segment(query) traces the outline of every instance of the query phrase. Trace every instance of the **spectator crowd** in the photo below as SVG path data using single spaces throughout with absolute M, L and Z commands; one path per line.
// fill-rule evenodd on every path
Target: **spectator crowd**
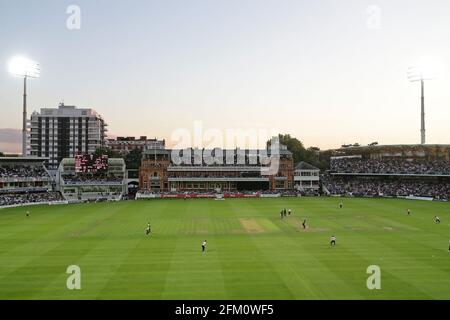
M 407 180 L 400 179 L 394 180 L 354 178 L 350 179 L 342 179 L 335 177 L 324 181 L 325 185 L 329 192 L 333 195 L 370 196 L 368 197 L 386 196 L 391 197 L 406 196 L 427 197 L 431 197 L 435 199 L 446 200 L 450 200 L 450 182 L 442 182 Z
M 42 177 L 48 177 L 48 175 L 43 166 L 30 166 L 25 165 L 21 166 L 1 166 L 0 169 L 0 178 L 18 178 L 31 177 L 35 178 Z
M 381 160 L 377 159 L 345 158 L 338 158 L 334 159 L 331 159 L 330 166 L 331 172 L 342 173 L 363 173 L 386 174 L 399 174 L 446 175 L 450 175 L 450 161 L 442 160 L 429 160 L 431 161 L 419 160 L 391 159 L 385 159 Z
M 35 203 L 46 203 L 51 202 L 60 201 L 64 200 L 59 192 L 39 192 L 37 193 L 22 193 L 4 194 L 0 194 L 0 206 L 5 206 L 22 204 Z

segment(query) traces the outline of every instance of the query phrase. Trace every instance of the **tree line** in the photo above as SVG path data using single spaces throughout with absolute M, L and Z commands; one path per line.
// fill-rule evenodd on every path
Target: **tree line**
M 318 168 L 323 171 L 329 169 L 329 164 L 331 153 L 331 151 L 325 150 L 320 150 L 320 148 L 312 146 L 307 148 L 305 148 L 304 144 L 297 138 L 293 137 L 289 134 L 279 134 L 278 136 L 280 144 L 287 146 L 287 148 L 293 155 L 294 165 L 302 161 L 306 162 Z M 268 146 L 270 146 L 271 142 L 270 139 L 267 143 Z

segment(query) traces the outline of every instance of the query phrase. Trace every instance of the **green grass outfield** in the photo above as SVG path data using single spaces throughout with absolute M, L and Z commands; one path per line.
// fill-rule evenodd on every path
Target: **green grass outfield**
M 182 200 L 161 200 L 32 207 L 0 210 L 0 299 L 450 299 L 450 254 L 448 250 L 450 235 L 450 203 L 383 199 L 344 199 L 344 209 L 339 209 L 339 198 L 280 198 L 272 199 Z M 366 283 L 368 276 L 366 270 L 369 265 L 378 265 L 381 269 L 381 290 L 367 290 Z M 66 268 L 70 265 L 78 265 L 81 269 L 81 290 L 68 290 Z M 292 208 L 294 215 L 281 221 L 278 213 L 283 208 Z M 144 231 L 149 220 L 155 233 L 147 238 Z M 306 231 L 301 230 L 300 223 L 305 216 L 311 227 Z M 201 242 L 208 239 L 208 253 L 201 255 Z M 330 235 L 337 235 L 337 246 L 331 249 L 329 242 Z M 434 224 L 434 215 L 441 216 L 442 224 Z M 406 216 L 406 208 L 411 208 L 412 216 Z M 28 209 L 32 213 L 29 218 L 24 215 Z

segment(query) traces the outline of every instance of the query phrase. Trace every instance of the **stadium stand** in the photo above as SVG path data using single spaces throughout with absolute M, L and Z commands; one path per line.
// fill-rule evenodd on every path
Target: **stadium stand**
M 330 171 L 322 176 L 323 191 L 332 195 L 343 195 L 373 197 L 417 197 L 448 201 L 450 197 L 450 146 L 413 146 L 380 146 L 368 148 L 350 148 L 349 154 L 342 154 L 343 150 L 339 150 L 340 156 L 330 158 Z
M 0 206 L 10 206 L 22 204 L 43 203 L 59 202 L 64 200 L 59 192 L 52 192 L 46 191 L 48 192 L 28 192 L 20 193 L 16 192 L 14 193 L 0 194 Z
M 442 160 L 433 160 L 429 161 L 423 160 L 385 159 L 381 160 L 377 159 L 369 159 L 365 160 L 356 158 L 338 158 L 336 159 L 332 159 L 330 163 L 330 168 L 331 172 L 344 173 L 363 173 L 386 174 L 429 175 L 450 175 L 450 161 Z
M 437 200 L 446 200 L 450 199 L 450 182 L 430 181 L 410 179 L 385 179 L 362 177 L 334 177 L 330 179 L 324 178 L 324 182 L 329 192 L 333 195 L 346 195 L 351 196 L 374 197 L 430 197 Z
M 103 156 L 105 163 L 102 168 L 94 168 L 95 166 L 90 166 L 77 163 L 76 158 L 64 158 L 61 162 L 57 172 L 57 187 L 62 193 L 65 199 L 71 202 L 88 201 L 115 200 L 121 200 L 123 195 L 127 193 L 126 174 L 126 167 L 123 158 L 108 158 Z M 95 162 L 96 158 L 93 158 L 89 160 Z
M 43 164 L 46 159 L 31 157 L 26 158 L 10 157 L 2 157 L 0 160 L 0 207 L 38 203 L 46 203 L 62 201 L 63 199 L 60 193 L 52 191 L 52 179 L 46 170 Z

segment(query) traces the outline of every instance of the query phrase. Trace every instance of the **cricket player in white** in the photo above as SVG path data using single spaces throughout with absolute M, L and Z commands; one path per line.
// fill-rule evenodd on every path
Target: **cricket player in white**
M 206 253 L 206 250 L 207 242 L 205 239 L 202 243 L 202 253 Z
M 330 239 L 330 244 L 331 246 L 335 246 L 336 244 L 336 237 L 334 236 L 333 235 Z

